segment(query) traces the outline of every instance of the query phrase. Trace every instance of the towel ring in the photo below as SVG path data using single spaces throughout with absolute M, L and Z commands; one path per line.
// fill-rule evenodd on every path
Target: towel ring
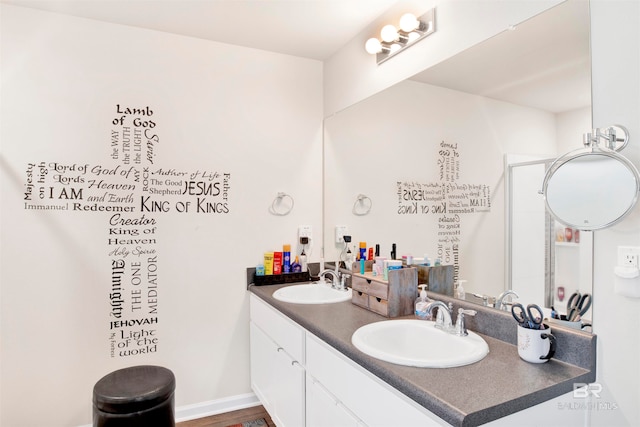
M 270 208 L 270 212 L 274 215 L 281 216 L 285 216 L 289 214 L 293 209 L 294 205 L 294 201 L 293 197 L 288 194 L 283 192 L 279 192 L 276 197 L 273 201 Z M 279 209 L 283 203 L 283 199 L 287 199 L 288 198 L 291 202 L 290 206 L 284 206 L 284 209 Z
M 367 196 L 363 194 L 359 194 L 356 199 L 353 205 L 352 212 L 354 215 L 361 216 L 367 215 L 371 211 L 372 205 L 372 199 Z M 361 206 L 361 208 L 358 207 Z

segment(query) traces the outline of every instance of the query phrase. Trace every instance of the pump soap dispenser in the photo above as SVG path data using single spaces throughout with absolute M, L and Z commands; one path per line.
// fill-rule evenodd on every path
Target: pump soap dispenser
M 458 285 L 456 291 L 456 296 L 458 299 L 465 300 L 466 298 L 466 292 L 462 284 L 467 282 L 467 280 L 458 280 Z
M 416 299 L 415 306 L 415 314 L 419 319 L 426 320 L 432 320 L 432 316 L 427 310 L 427 306 L 432 302 L 428 297 L 425 289 L 427 286 L 426 284 L 418 285 L 418 287 L 423 289 L 420 292 L 420 296 Z

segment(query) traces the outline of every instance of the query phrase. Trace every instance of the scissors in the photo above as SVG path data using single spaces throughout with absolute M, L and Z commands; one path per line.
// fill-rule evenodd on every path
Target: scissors
M 587 312 L 591 305 L 592 301 L 592 297 L 590 293 L 580 294 L 578 291 L 572 294 L 567 303 L 567 321 L 573 321 L 577 320 L 578 316 L 583 316 Z
M 522 304 L 516 303 L 512 305 L 511 311 L 513 316 L 515 320 L 519 322 L 521 326 L 530 329 L 539 329 L 543 319 L 543 314 L 542 310 L 538 305 L 534 304 L 529 304 L 526 309 L 526 312 Z

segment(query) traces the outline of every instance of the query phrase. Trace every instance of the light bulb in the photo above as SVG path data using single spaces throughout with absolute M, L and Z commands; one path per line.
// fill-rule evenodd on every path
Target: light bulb
M 365 50 L 370 54 L 376 54 L 382 51 L 382 46 L 380 41 L 376 38 L 369 38 L 365 44 Z
M 398 38 L 398 34 L 397 30 L 394 25 L 389 24 L 389 25 L 384 26 L 381 31 L 381 37 L 383 41 L 388 42 L 392 42 L 397 40 Z
M 411 32 L 419 27 L 420 23 L 414 14 L 410 13 L 405 13 L 400 19 L 399 23 L 401 30 L 407 33 Z
M 401 45 L 397 43 L 394 43 L 389 46 L 389 53 L 394 53 L 400 50 L 402 47 Z
M 419 38 L 420 38 L 420 34 L 414 31 L 407 35 L 407 39 L 408 39 L 407 43 L 411 43 L 415 41 Z

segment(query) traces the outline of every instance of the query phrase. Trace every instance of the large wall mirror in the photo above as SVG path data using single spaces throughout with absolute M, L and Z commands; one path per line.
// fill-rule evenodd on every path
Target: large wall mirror
M 399 257 L 406 254 L 455 266 L 455 279 L 465 280 L 466 298 L 483 304 L 512 288 L 522 303 L 537 303 L 549 313 L 552 305 L 561 313 L 573 291 L 590 292 L 592 249 L 590 233 L 564 229 L 546 214 L 541 190 L 546 164 L 560 154 L 581 147 L 582 133 L 591 128 L 591 91 L 588 2 L 570 0 L 534 17 L 396 85 L 325 119 L 324 145 L 324 257 L 338 260 L 345 244 L 336 242 L 336 226 L 346 226 L 355 246 L 366 240 L 368 248 L 379 244 L 382 256 L 388 256 L 394 243 Z

